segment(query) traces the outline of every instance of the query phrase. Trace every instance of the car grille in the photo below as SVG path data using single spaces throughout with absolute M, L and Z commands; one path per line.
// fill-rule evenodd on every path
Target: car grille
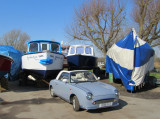
M 94 101 L 96 105 L 97 104 L 101 104 L 103 103 L 114 102 L 115 101 L 114 97 L 113 99 L 106 99 Z

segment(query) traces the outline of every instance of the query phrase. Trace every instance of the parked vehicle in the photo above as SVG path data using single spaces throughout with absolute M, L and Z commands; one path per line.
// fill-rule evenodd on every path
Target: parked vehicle
M 11 65 L 13 61 L 13 59 L 9 56 L 1 54 L 0 55 L 0 79 L 2 77 L 10 71 Z
M 72 71 L 61 71 L 58 75 L 55 80 L 51 80 L 49 86 L 51 97 L 58 96 L 70 103 L 73 104 L 73 109 L 76 111 L 80 110 L 80 108 L 87 109 L 94 109 L 110 107 L 118 106 L 119 104 L 118 102 L 119 98 L 119 94 L 118 90 L 114 87 L 110 85 L 105 83 L 99 82 L 97 77 L 91 72 L 86 70 L 76 70 Z
M 35 78 L 40 79 L 55 78 L 59 72 L 63 69 L 63 63 L 64 57 L 62 53 L 61 52 L 61 47 L 60 43 L 52 41 L 44 40 L 37 40 L 35 41 L 31 41 L 28 43 L 27 52 L 27 53 L 22 56 L 22 69 L 24 74 L 25 72 L 25 75 L 21 75 L 27 77 L 25 76 L 31 75 Z
M 69 66 L 69 70 L 81 69 L 85 70 L 84 69 L 90 70 L 95 68 L 96 66 L 97 68 L 97 58 L 95 56 L 93 48 L 91 45 L 72 45 L 71 47 L 70 45 L 69 51 L 67 57 L 68 64 Z

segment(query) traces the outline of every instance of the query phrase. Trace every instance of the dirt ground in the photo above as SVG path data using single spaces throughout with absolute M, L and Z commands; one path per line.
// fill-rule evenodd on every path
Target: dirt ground
M 17 80 L 13 82 L 9 82 L 9 86 L 10 90 L 9 91 L 0 93 L 0 119 L 64 119 L 62 118 L 69 119 L 80 119 L 84 118 L 91 119 L 106 119 L 104 118 L 113 119 L 117 119 L 115 118 L 124 119 L 156 119 L 160 118 L 159 114 L 160 106 L 160 87 L 149 89 L 142 90 L 132 94 L 127 92 L 121 85 L 122 84 L 111 84 L 113 85 L 119 89 L 121 94 L 119 102 L 121 104 L 117 107 L 113 108 L 100 109 L 94 110 L 83 110 L 79 112 L 74 112 L 72 108 L 72 105 L 64 101 L 58 97 L 54 98 L 50 96 L 48 88 L 37 88 L 33 86 L 26 86 L 20 87 L 19 88 Z M 103 80 L 103 82 L 108 82 L 108 80 Z
M 110 83 L 109 80 L 105 79 L 106 80 L 101 80 L 102 82 L 111 84 L 112 85 L 116 87 L 120 92 L 120 94 L 124 96 L 133 97 L 145 99 L 160 99 L 160 85 L 156 85 L 155 87 L 149 86 L 148 85 L 143 87 L 139 89 L 140 88 L 135 89 L 137 90 L 133 92 L 128 92 L 121 83 Z

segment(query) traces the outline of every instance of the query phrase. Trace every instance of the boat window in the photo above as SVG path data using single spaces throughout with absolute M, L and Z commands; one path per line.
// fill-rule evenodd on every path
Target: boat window
M 47 45 L 46 43 L 41 45 L 42 49 L 42 51 L 47 50 L 48 50 Z
M 30 43 L 29 48 L 29 52 L 37 52 L 38 50 L 38 43 Z
M 53 43 L 51 43 L 51 51 L 55 52 L 59 52 L 60 51 L 59 48 L 59 44 Z
M 75 52 L 75 48 L 73 46 L 70 51 L 70 54 L 74 54 Z
M 90 47 L 86 47 L 85 52 L 87 54 L 91 54 L 91 48 Z
M 78 54 L 83 54 L 84 52 L 84 47 L 77 47 L 76 52 Z

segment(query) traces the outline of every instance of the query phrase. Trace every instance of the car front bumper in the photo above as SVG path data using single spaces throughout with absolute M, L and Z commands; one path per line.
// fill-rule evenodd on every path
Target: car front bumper
M 81 108 L 83 108 L 83 109 L 99 109 L 99 108 L 115 107 L 119 105 L 118 98 L 117 99 L 114 99 L 114 101 L 108 101 L 107 103 L 106 101 L 101 101 L 97 103 L 97 101 L 96 100 L 88 101 L 85 105 L 80 105 Z M 106 100 L 106 99 L 102 99 L 102 100 Z M 107 100 L 108 100 L 108 99 Z

